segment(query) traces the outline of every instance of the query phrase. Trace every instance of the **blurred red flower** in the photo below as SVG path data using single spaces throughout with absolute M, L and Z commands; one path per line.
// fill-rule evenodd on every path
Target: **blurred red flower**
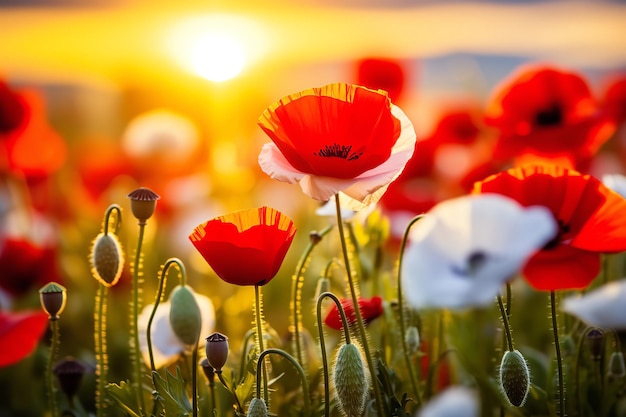
M 582 163 L 586 162 L 613 134 L 615 126 L 607 117 L 600 112 L 598 106 L 586 81 L 580 74 L 546 66 L 522 67 L 507 79 L 497 88 L 485 114 L 485 121 L 499 130 L 499 135 L 494 154 L 496 158 L 504 160 L 511 158 L 516 159 L 516 166 L 538 158 L 559 163 L 568 168 L 576 168 Z
M 365 298 L 360 298 L 358 301 L 359 308 L 363 319 L 366 324 L 377 318 L 383 314 L 383 307 L 382 298 L 379 296 L 375 296 L 369 299 Z M 337 305 L 333 303 L 324 320 L 324 323 L 329 327 L 336 330 L 341 330 L 343 327 L 341 317 Z M 354 305 L 351 299 L 342 299 L 340 302 L 344 310 L 349 326 L 356 323 L 356 318 Z
M 189 238 L 194 246 L 223 281 L 236 285 L 265 285 L 276 275 L 293 240 L 296 230 L 293 221 L 279 211 L 269 207 L 242 210 L 212 219 L 196 227 Z
M 0 80 L 0 135 L 8 133 L 17 128 L 24 123 L 26 111 L 25 105 L 18 93 L 11 88 L 4 81 Z
M 405 71 L 403 66 L 400 61 L 390 58 L 374 57 L 360 59 L 356 65 L 356 72 L 357 84 L 375 90 L 381 89 L 387 92 L 390 98 L 393 102 L 397 102 L 401 97 L 404 90 L 405 82 Z
M 618 123 L 622 123 L 626 122 L 626 74 L 620 77 L 612 80 L 608 85 L 604 93 L 602 103 L 602 107 L 611 119 Z
M 310 197 L 320 201 L 327 201 L 339 192 L 345 195 L 342 201 L 356 208 L 378 201 L 390 183 L 398 177 L 414 151 L 415 132 L 410 121 L 398 107 L 393 105 L 385 92 L 371 90 L 364 87 L 342 83 L 336 83 L 317 88 L 309 89 L 283 98 L 266 109 L 259 119 L 259 126 L 273 141 L 264 145 L 259 156 L 259 163 L 263 171 L 272 178 L 289 183 L 299 183 L 304 193 Z
M 0 367 L 8 366 L 18 362 L 26 357 L 34 350 L 45 331 L 48 320 L 47 314 L 41 311 L 4 312 L 0 311 L 0 353 Z
M 626 223 L 624 216 L 626 212 L 626 200 L 606 187 L 597 179 L 589 175 L 582 175 L 575 171 L 548 165 L 538 165 L 513 168 L 489 177 L 475 185 L 474 193 L 499 193 L 514 199 L 525 206 L 543 205 L 550 209 L 558 222 L 560 230 L 557 237 L 531 258 L 523 269 L 523 275 L 534 288 L 541 290 L 580 289 L 587 287 L 600 271 L 600 253 L 614 253 L 626 250 Z

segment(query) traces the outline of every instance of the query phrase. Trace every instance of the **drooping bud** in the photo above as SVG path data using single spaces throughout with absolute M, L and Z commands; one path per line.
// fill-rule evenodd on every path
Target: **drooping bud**
M 361 416 L 365 407 L 369 389 L 369 384 L 368 373 L 362 355 L 361 350 L 353 343 L 348 343 L 341 346 L 337 354 L 333 371 L 332 380 L 337 398 L 339 407 L 343 415 L 347 417 Z
M 520 407 L 525 403 L 530 387 L 530 374 L 528 366 L 522 354 L 517 350 L 505 352 L 501 362 L 499 375 L 500 385 L 503 392 L 509 401 L 513 406 Z
M 202 319 L 200 310 L 193 293 L 188 286 L 181 286 L 179 285 L 172 290 L 170 297 L 170 303 L 171 305 L 169 317 L 170 323 L 175 334 L 182 343 L 188 346 L 195 346 L 199 339 L 202 323 Z
M 66 288 L 59 284 L 51 281 L 39 290 L 41 306 L 49 316 L 49 320 L 53 321 L 58 320 L 65 307 L 67 297 Z
M 133 214 L 137 219 L 139 225 L 145 225 L 147 221 L 154 213 L 156 206 L 156 201 L 161 198 L 157 193 L 147 188 L 141 187 L 126 195 L 131 201 L 131 210 Z
M 626 367 L 623 354 L 620 350 L 612 353 L 609 361 L 608 370 L 608 377 L 613 379 L 617 379 L 622 378 L 626 375 Z
M 205 345 L 207 359 L 209 363 L 213 368 L 216 373 L 221 372 L 224 365 L 225 365 L 228 358 L 229 349 L 228 342 L 228 338 L 223 334 L 216 332 L 206 338 L 206 347 Z
M 90 260 L 92 267 L 93 276 L 106 287 L 110 287 L 116 284 L 119 280 L 122 273 L 124 262 L 123 251 L 116 235 L 109 233 L 101 233 L 95 238 L 90 255 Z
M 408 351 L 408 353 L 412 355 L 418 352 L 421 343 L 419 334 L 418 330 L 416 326 L 410 326 L 407 330 L 405 336 L 406 344 Z
M 61 389 L 70 403 L 73 401 L 73 398 L 79 390 L 82 379 L 88 368 L 81 362 L 73 358 L 69 357 L 56 363 L 53 369 L 53 371 L 59 383 Z
M 269 413 L 265 401 L 261 398 L 256 398 L 256 397 L 251 400 L 248 410 L 247 417 L 269 417 Z
M 588 331 L 586 336 L 589 347 L 592 357 L 595 362 L 599 361 L 601 357 L 604 350 L 605 340 L 605 334 L 599 329 L 595 328 Z

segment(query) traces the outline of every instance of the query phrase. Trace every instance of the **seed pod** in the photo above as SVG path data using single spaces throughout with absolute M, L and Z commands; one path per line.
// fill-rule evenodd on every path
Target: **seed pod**
M 529 369 L 525 360 L 521 353 L 517 350 L 505 352 L 501 362 L 499 375 L 500 383 L 500 387 L 507 398 L 512 405 L 518 407 L 522 406 L 525 402 L 530 388 L 530 374 Z
M 90 258 L 92 266 L 92 272 L 95 278 L 106 287 L 110 287 L 116 284 L 119 280 L 121 276 L 124 262 L 123 253 L 119 242 L 115 234 L 107 233 L 108 234 L 100 233 L 95 239 L 92 248 Z
M 248 410 L 247 417 L 268 417 L 269 413 L 265 401 L 261 398 L 256 398 L 256 397 L 251 400 Z
M 81 362 L 73 358 L 69 357 L 56 363 L 53 369 L 53 371 L 59 383 L 61 389 L 70 403 L 72 402 L 73 398 L 79 390 L 83 376 L 87 371 L 87 367 Z
M 208 360 L 209 359 L 204 358 L 200 363 L 199 366 L 200 366 L 207 381 L 207 384 L 211 386 L 214 385 L 215 377 L 215 372 L 213 368 L 210 364 Z
M 221 333 L 215 332 L 206 338 L 206 347 L 205 345 L 207 359 L 209 363 L 213 368 L 216 373 L 221 372 L 223 367 L 227 361 L 229 351 L 228 338 Z
M 593 360 L 597 362 L 601 359 L 602 353 L 604 352 L 605 340 L 605 334 L 599 329 L 595 328 L 588 331 L 586 336 L 587 340 Z
M 59 316 L 65 308 L 67 296 L 65 287 L 54 282 L 50 282 L 39 290 L 41 306 L 49 316 L 49 320 L 53 321 L 59 319 Z
M 137 219 L 139 225 L 145 225 L 147 221 L 154 213 L 156 206 L 156 201 L 161 198 L 158 194 L 147 188 L 141 187 L 131 192 L 127 196 L 131 201 L 131 210 L 133 214 Z
M 360 417 L 363 412 L 368 395 L 369 389 L 369 381 L 367 372 L 360 349 L 353 343 L 342 345 L 338 351 L 333 372 L 333 382 L 340 410 L 345 417 Z
M 202 321 L 201 313 L 192 291 L 186 286 L 177 286 L 172 291 L 170 298 L 171 307 L 169 317 L 170 323 L 175 334 L 184 345 L 191 346 L 195 346 L 198 341 L 201 329 Z

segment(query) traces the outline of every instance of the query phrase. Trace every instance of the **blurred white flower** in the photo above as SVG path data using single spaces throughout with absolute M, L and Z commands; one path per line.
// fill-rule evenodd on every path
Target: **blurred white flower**
M 479 401 L 476 393 L 472 390 L 466 387 L 460 386 L 454 386 L 448 388 L 437 395 L 424 405 L 421 410 L 416 416 L 419 417 L 477 417 L 479 414 Z
M 613 281 L 599 287 L 581 296 L 572 296 L 563 300 L 562 307 L 564 311 L 577 317 L 589 325 L 606 329 L 619 330 L 626 329 L 626 279 L 617 281 Z
M 157 369 L 172 363 L 186 350 L 185 346 L 176 336 L 170 324 L 169 315 L 171 306 L 170 302 L 161 302 L 158 307 L 151 326 L 151 337 L 154 361 Z M 205 338 L 213 332 L 215 325 L 215 313 L 213 304 L 209 298 L 200 294 L 194 293 L 202 318 L 202 324 L 199 342 L 199 346 L 202 350 L 205 343 Z M 145 362 L 150 367 L 150 361 L 147 340 L 147 330 L 148 322 L 155 304 L 151 304 L 144 307 L 143 311 L 138 318 L 138 325 L 140 349 Z
M 557 225 L 551 212 L 545 207 L 523 207 L 510 198 L 495 194 L 481 194 L 464 196 L 439 203 L 412 227 L 402 267 L 402 282 L 407 303 L 416 308 L 430 307 L 459 309 L 486 305 L 492 302 L 503 284 L 517 273 L 529 257 L 553 238 L 557 231 Z
M 602 176 L 602 183 L 607 187 L 619 194 L 626 199 L 626 176 L 619 174 L 606 174 Z

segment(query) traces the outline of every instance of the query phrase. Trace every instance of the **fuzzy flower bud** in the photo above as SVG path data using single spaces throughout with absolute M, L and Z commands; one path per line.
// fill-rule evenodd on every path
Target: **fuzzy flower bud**
M 213 368 L 216 373 L 221 371 L 227 360 L 229 351 L 228 338 L 223 334 L 216 332 L 206 338 L 206 347 L 205 345 L 207 359 L 209 363 Z
M 131 210 L 133 214 L 137 219 L 139 225 L 145 225 L 147 221 L 154 213 L 156 206 L 156 201 L 161 197 L 150 189 L 141 187 L 131 192 L 127 196 L 131 201 Z
M 269 413 L 265 401 L 261 398 L 256 398 L 256 397 L 251 400 L 248 410 L 247 417 L 269 417 Z
M 348 417 L 357 417 L 362 415 L 368 395 L 369 387 L 368 373 L 362 355 L 361 350 L 355 344 L 351 343 L 342 345 L 338 351 L 335 362 L 332 378 L 339 406 L 343 416 Z
M 599 329 L 595 328 L 588 331 L 586 336 L 589 347 L 592 357 L 595 362 L 599 361 L 604 350 L 605 340 L 605 334 Z
M 123 252 L 116 234 L 108 234 L 100 233 L 95 239 L 93 243 L 90 258 L 93 276 L 102 284 L 107 287 L 111 287 L 117 283 L 121 276 L 124 263 Z
M 41 306 L 48 315 L 50 321 L 58 320 L 65 307 L 67 296 L 65 287 L 54 282 L 50 282 L 39 290 Z
M 626 375 L 626 367 L 624 359 L 623 353 L 619 351 L 612 353 L 609 361 L 608 370 L 608 374 L 609 378 L 617 379 L 622 378 Z
M 201 313 L 193 293 L 187 286 L 177 286 L 172 291 L 170 298 L 171 309 L 170 310 L 169 318 L 172 329 L 181 342 L 188 346 L 195 346 L 199 338 L 202 324 L 202 320 Z
M 521 406 L 525 403 L 530 387 L 530 374 L 529 369 L 525 360 L 521 353 L 517 350 L 504 352 L 500 367 L 499 378 L 500 386 L 503 392 L 511 404 L 517 407 Z
M 421 343 L 419 334 L 418 330 L 416 326 L 410 326 L 407 330 L 405 336 L 406 343 L 409 354 L 413 354 L 417 353 Z

